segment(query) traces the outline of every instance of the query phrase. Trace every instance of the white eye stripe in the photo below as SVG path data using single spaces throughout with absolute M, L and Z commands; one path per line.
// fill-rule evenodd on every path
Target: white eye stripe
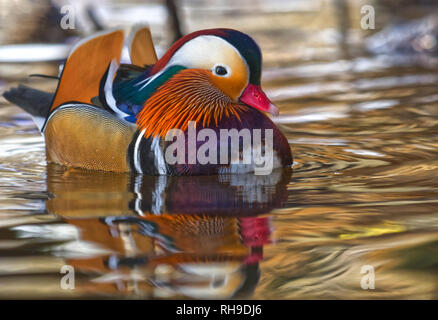
M 217 66 L 222 66 L 227 68 L 227 75 L 222 77 L 226 77 L 231 76 L 230 59 L 235 61 L 236 57 L 242 61 L 249 76 L 249 69 L 247 63 L 238 50 L 225 40 L 217 36 L 203 35 L 204 36 L 199 36 L 187 42 L 179 48 L 168 62 L 167 66 L 180 65 L 190 68 L 201 68 L 209 70 L 214 73 L 214 68 Z M 228 64 L 223 63 L 228 61 Z

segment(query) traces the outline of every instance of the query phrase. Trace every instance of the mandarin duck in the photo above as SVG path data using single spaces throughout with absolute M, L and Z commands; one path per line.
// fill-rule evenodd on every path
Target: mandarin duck
M 145 27 L 136 27 L 126 39 L 123 30 L 106 31 L 84 39 L 74 46 L 64 64 L 55 93 L 51 94 L 21 85 L 4 93 L 4 97 L 31 114 L 45 139 L 47 161 L 71 167 L 117 172 L 134 172 L 151 175 L 193 175 L 254 172 L 259 165 L 255 160 L 255 153 L 272 149 L 272 159 L 266 159 L 271 169 L 292 166 L 292 157 L 288 141 L 266 113 L 276 114 L 278 110 L 262 90 L 260 85 L 262 62 L 261 50 L 250 36 L 232 29 L 212 29 L 196 31 L 177 40 L 158 61 L 149 29 Z M 203 139 L 198 136 L 193 145 L 199 149 L 205 141 L 210 143 L 207 155 L 221 160 L 207 162 L 190 158 L 190 138 L 191 122 L 196 133 L 203 129 L 209 129 L 209 134 L 234 129 L 251 133 L 261 130 L 259 143 L 254 139 L 250 146 L 250 161 L 245 163 L 234 161 L 230 151 L 222 159 L 221 146 L 228 144 L 219 139 L 215 141 L 208 135 Z M 168 161 L 166 150 L 174 141 L 167 140 L 167 134 L 176 130 L 186 138 L 183 143 L 184 154 L 175 162 Z M 124 43 L 128 44 L 130 63 L 120 64 Z M 238 136 L 238 148 L 245 148 Z M 243 154 L 239 149 L 238 158 Z

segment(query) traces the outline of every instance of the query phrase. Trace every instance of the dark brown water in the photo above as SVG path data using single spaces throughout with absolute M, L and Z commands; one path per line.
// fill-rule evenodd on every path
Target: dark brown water
M 438 299 L 438 69 L 432 65 L 418 67 L 413 60 L 367 55 L 363 50 L 363 42 L 368 33 L 358 28 L 357 12 L 352 18 L 349 41 L 343 43 L 331 5 L 320 5 L 295 14 L 261 8 L 267 12 L 256 16 L 242 8 L 238 19 L 188 7 L 185 11 L 191 30 L 207 27 L 214 23 L 248 31 L 259 41 L 265 56 L 264 86 L 269 95 L 280 107 L 281 115 L 275 119 L 289 140 L 295 159 L 293 171 L 276 171 L 268 176 L 181 177 L 137 177 L 66 169 L 45 163 L 44 142 L 29 117 L 16 107 L 0 101 L 0 298 L 33 297 L 222 298 L 238 297 L 264 299 L 351 298 L 355 299 L 382 298 Z M 1 66 L 0 90 L 24 80 L 27 74 L 40 71 L 53 72 L 57 65 L 36 64 Z M 66 264 L 75 269 L 75 290 L 63 290 L 61 269 Z M 361 287 L 363 266 L 374 267 L 375 290 L 366 290 Z M 39 81 L 39 87 L 53 88 L 52 80 Z

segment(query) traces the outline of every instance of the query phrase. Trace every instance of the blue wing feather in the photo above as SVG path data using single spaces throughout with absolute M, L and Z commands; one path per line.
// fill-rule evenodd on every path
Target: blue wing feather
M 149 76 L 147 71 L 132 79 L 121 79 L 116 78 L 113 84 L 112 93 L 116 102 L 117 108 L 121 110 L 122 112 L 127 114 L 126 120 L 130 122 L 136 122 L 135 116 L 141 111 L 144 105 L 151 95 L 164 83 L 174 75 L 185 68 L 181 66 L 171 66 L 157 76 Z

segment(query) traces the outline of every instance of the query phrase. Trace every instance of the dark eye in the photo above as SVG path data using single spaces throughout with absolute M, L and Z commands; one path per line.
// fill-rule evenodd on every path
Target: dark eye
M 221 75 L 222 76 L 227 74 L 227 69 L 225 67 L 221 66 L 216 66 L 215 68 L 215 72 L 217 75 Z

